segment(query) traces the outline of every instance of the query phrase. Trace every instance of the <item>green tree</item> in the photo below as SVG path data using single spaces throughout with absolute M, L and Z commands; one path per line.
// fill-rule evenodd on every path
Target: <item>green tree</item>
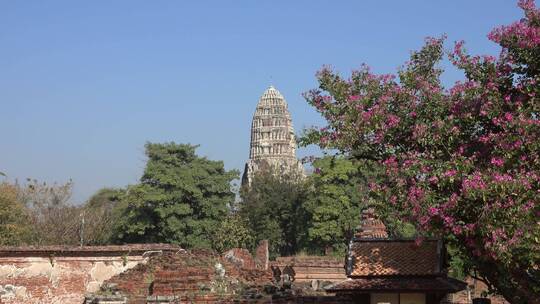
M 331 248 L 339 252 L 343 252 L 347 243 L 352 236 L 354 229 L 358 224 L 361 207 L 363 202 L 361 196 L 363 192 L 359 191 L 358 167 L 351 161 L 339 156 L 329 156 L 316 160 L 312 163 L 316 171 L 309 177 L 311 184 L 311 190 L 308 194 L 304 207 L 309 216 L 307 224 L 308 230 L 308 243 L 311 250 L 324 252 Z
M 18 190 L 15 186 L 5 183 L 0 183 L 0 245 L 20 245 L 27 242 L 30 232 L 31 232 L 27 224 L 28 218 L 28 214 L 24 204 L 19 201 L 18 196 Z
M 226 217 L 222 222 L 220 226 L 215 232 L 214 237 L 213 248 L 219 252 L 223 252 L 226 250 L 233 248 L 241 248 L 252 249 L 254 246 L 254 240 L 253 233 L 250 229 L 248 220 L 242 217 L 238 214 L 234 213 Z
M 241 188 L 241 195 L 242 201 L 239 206 L 239 212 L 242 217 L 247 219 L 255 237 L 255 243 L 265 239 L 269 240 L 271 256 L 284 255 L 291 255 L 300 250 L 307 234 L 306 227 L 306 216 L 302 205 L 306 198 L 307 191 L 305 182 L 297 176 L 285 174 L 279 175 L 269 168 L 256 173 L 250 186 Z
M 309 176 L 310 188 L 304 208 L 308 216 L 308 240 L 307 247 L 312 251 L 322 253 L 331 248 L 338 253 L 344 251 L 356 228 L 359 223 L 361 210 L 369 206 L 377 205 L 378 202 L 369 197 L 369 184 L 375 184 L 384 178 L 384 172 L 378 163 L 367 160 L 359 160 L 341 155 L 334 155 L 316 159 L 312 164 L 315 172 Z M 410 237 L 414 235 L 415 231 L 413 226 L 398 219 L 393 214 L 381 213 L 380 218 L 384 221 L 391 236 L 398 237 Z
M 122 203 L 123 213 L 116 228 L 116 241 L 132 243 L 141 242 L 164 242 L 178 244 L 187 248 L 211 248 L 214 234 L 221 222 L 227 215 L 229 206 L 233 203 L 234 194 L 231 190 L 231 182 L 238 177 L 238 171 L 226 171 L 222 161 L 213 161 L 195 154 L 197 146 L 186 144 L 164 143 L 166 144 L 147 143 L 145 146 L 148 159 L 140 184 L 128 187 L 126 196 Z

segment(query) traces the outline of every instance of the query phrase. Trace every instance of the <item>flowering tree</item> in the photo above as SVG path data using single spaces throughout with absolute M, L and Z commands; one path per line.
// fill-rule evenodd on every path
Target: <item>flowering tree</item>
M 303 144 L 316 143 L 325 148 L 337 149 L 356 158 L 374 160 L 385 166 L 386 179 L 371 186 L 371 193 L 392 209 L 399 210 L 426 235 L 442 236 L 468 258 L 469 272 L 475 274 L 512 303 L 540 303 L 540 65 L 540 11 L 531 0 L 520 0 L 519 4 L 526 16 L 520 21 L 493 30 L 488 37 L 502 47 L 499 57 L 470 55 L 463 49 L 463 42 L 457 42 L 448 56 L 453 64 L 464 72 L 465 80 L 457 83 L 449 89 L 445 89 L 440 82 L 441 69 L 437 66 L 444 55 L 444 38 L 428 38 L 421 51 L 413 52 L 409 61 L 395 75 L 375 75 L 365 66 L 354 72 L 347 80 L 327 67 L 318 72 L 319 88 L 306 93 L 305 97 L 327 120 L 327 127 L 307 131 L 303 139 Z

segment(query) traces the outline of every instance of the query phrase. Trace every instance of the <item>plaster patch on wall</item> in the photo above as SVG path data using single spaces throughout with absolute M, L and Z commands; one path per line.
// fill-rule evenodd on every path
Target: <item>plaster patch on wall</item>
M 0 265 L 0 278 L 7 278 L 16 277 L 20 275 L 25 270 L 22 268 L 20 268 L 14 265 Z
M 0 279 L 23 277 L 29 278 L 42 276 L 47 278 L 52 284 L 52 286 L 56 288 L 58 286 L 60 277 L 64 272 L 68 272 L 73 271 L 67 267 L 63 265 L 55 264 L 54 266 L 50 263 L 48 259 L 43 259 L 39 261 L 35 261 L 31 263 L 26 263 L 22 265 L 0 265 Z
M 95 262 L 90 270 L 90 279 L 87 285 L 86 292 L 96 292 L 104 281 L 109 279 L 114 276 L 134 267 L 140 262 L 136 261 L 129 261 L 126 263 L 117 261 L 110 262 Z
M 0 285 L 0 299 L 5 300 L 10 300 L 15 298 L 20 299 L 27 299 L 28 297 L 26 287 L 22 286 L 16 286 L 9 284 L 5 284 L 7 285 Z

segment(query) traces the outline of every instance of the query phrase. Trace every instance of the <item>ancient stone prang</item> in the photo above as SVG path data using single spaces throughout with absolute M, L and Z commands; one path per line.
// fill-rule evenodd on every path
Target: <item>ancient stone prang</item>
M 296 157 L 296 143 L 293 126 L 287 104 L 281 93 L 271 85 L 261 96 L 258 103 L 253 117 L 251 129 L 250 156 L 245 168 L 242 180 L 243 185 L 250 185 L 255 173 L 263 169 L 269 169 L 278 174 L 283 175 L 287 173 L 297 175 L 303 177 L 304 173 L 303 166 Z

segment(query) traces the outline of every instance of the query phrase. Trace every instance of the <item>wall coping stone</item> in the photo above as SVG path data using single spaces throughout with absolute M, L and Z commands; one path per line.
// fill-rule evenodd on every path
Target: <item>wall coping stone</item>
M 178 245 L 153 243 L 151 244 L 138 244 L 118 245 L 96 246 L 69 246 L 61 245 L 39 246 L 0 246 L 0 257 L 48 257 L 53 256 L 57 257 L 104 256 L 114 256 L 123 255 L 132 256 L 141 255 L 146 252 L 155 251 L 178 251 L 182 249 Z

